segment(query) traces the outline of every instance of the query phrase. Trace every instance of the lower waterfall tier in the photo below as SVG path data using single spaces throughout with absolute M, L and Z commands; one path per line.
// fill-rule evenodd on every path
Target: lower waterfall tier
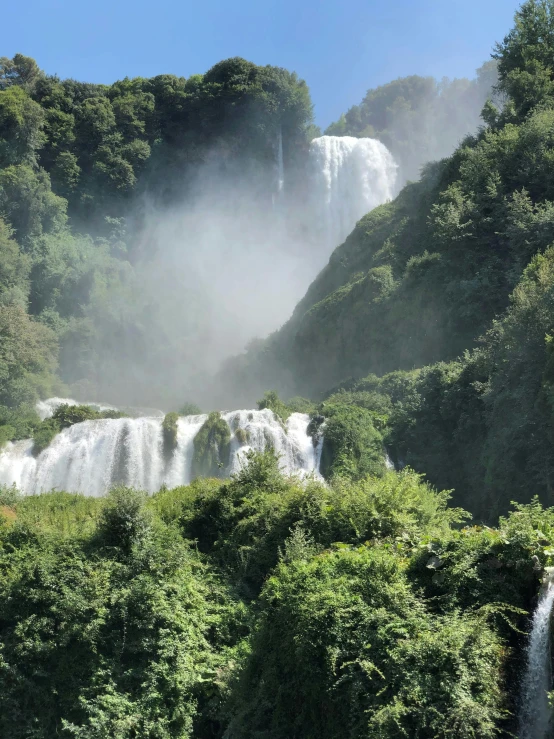
M 0 485 L 14 485 L 25 494 L 35 494 L 56 489 L 96 496 L 104 495 L 114 484 L 124 484 L 153 493 L 163 485 L 171 487 L 190 483 L 195 437 L 207 419 L 205 415 L 179 417 L 176 445 L 169 457 L 164 449 L 162 418 L 150 416 L 146 417 L 84 421 L 60 432 L 45 450 L 34 457 L 32 440 L 9 442 L 0 453 Z M 260 410 L 243 410 L 221 413 L 231 432 L 229 466 L 221 472 L 228 475 L 238 471 L 248 450 L 262 451 L 273 448 L 280 457 L 281 469 L 288 474 L 297 473 L 303 476 L 318 472 L 321 442 L 316 447 L 307 432 L 309 416 L 294 412 L 283 426 L 271 410 Z

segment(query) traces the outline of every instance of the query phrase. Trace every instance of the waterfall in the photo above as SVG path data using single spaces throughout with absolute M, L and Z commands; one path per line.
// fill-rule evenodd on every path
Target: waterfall
M 279 456 L 282 469 L 288 473 L 295 472 L 306 475 L 319 469 L 318 447 L 314 447 L 312 437 L 307 434 L 309 418 L 306 414 L 297 413 L 291 414 L 284 427 L 269 408 L 259 411 L 245 410 L 229 412 L 223 415 L 232 432 L 230 472 L 235 473 L 239 470 L 246 454 L 249 450 L 262 451 L 271 446 Z M 236 433 L 240 428 L 246 440 L 241 442 Z
M 368 138 L 323 136 L 312 140 L 310 148 L 313 208 L 316 231 L 328 251 L 341 244 L 360 218 L 372 209 L 393 198 L 397 167 L 391 154 L 382 142 Z
M 112 485 L 121 483 L 154 493 L 164 484 L 172 487 L 190 483 L 195 437 L 206 419 L 206 415 L 179 417 L 176 447 L 169 461 L 164 454 L 162 416 L 131 418 L 91 420 L 76 424 L 60 432 L 38 456 L 33 456 L 33 440 L 8 442 L 0 452 L 0 485 L 14 485 L 25 494 L 34 494 L 56 489 L 96 496 L 104 495 Z M 280 455 L 280 464 L 284 473 L 305 476 L 311 473 L 318 477 L 321 442 L 315 447 L 307 432 L 309 417 L 305 414 L 293 413 L 284 425 L 269 409 L 263 410 L 241 410 L 222 413 L 231 431 L 231 455 L 227 475 L 239 471 L 248 450 L 262 451 L 271 447 Z M 52 399 L 41 406 L 42 411 L 51 414 L 61 399 Z
M 283 146 L 282 131 L 280 128 L 279 131 L 277 149 L 277 159 L 278 191 L 278 195 L 280 195 L 284 188 L 284 171 L 283 150 Z
M 550 734 L 552 713 L 548 701 L 548 693 L 552 688 L 551 661 L 551 616 L 554 603 L 554 571 L 549 567 L 540 595 L 539 601 L 532 620 L 532 626 L 527 649 L 527 661 L 522 685 L 522 689 L 519 739 L 546 739 Z

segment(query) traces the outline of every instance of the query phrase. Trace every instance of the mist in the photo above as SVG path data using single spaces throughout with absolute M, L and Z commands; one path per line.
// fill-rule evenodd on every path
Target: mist
M 315 138 L 307 150 L 293 162 L 283 158 L 283 142 L 280 134 L 275 138 L 270 159 L 234 153 L 219 145 L 204 153 L 202 165 L 183 173 L 182 195 L 165 203 L 145 189 L 128 216 L 132 262 L 124 292 L 119 284 L 88 308 L 95 333 L 91 346 L 95 359 L 85 372 L 73 371 L 70 392 L 81 399 L 94 398 L 115 404 L 178 410 L 188 401 L 208 410 L 231 401 L 237 387 L 225 388 L 225 361 L 282 327 L 332 253 L 366 212 L 395 196 L 406 181 L 418 177 L 422 164 L 447 156 L 465 136 L 478 130 L 483 103 L 494 94 L 495 64 L 485 64 L 474 80 L 435 81 L 431 78 L 409 77 L 369 92 L 361 103 L 327 131 L 341 135 Z M 252 403 L 260 389 L 259 383 L 242 389 L 240 395 Z M 167 188 L 174 192 L 180 189 L 174 170 Z
M 94 376 L 73 384 L 72 391 L 82 397 L 95 397 L 111 403 L 177 409 L 186 401 L 211 409 L 222 395 L 221 374 L 215 376 L 223 360 L 242 351 L 252 340 L 265 337 L 285 322 L 335 248 L 347 236 L 358 218 L 393 195 L 397 167 L 385 146 L 376 141 L 324 137 L 314 141 L 300 177 L 288 181 L 276 151 L 275 161 L 264 165 L 249 159 L 224 163 L 216 151 L 196 173 L 182 200 L 164 206 L 145 195 L 134 213 L 136 237 L 131 249 L 136 256 L 127 293 L 122 294 L 119 287 L 93 310 L 96 330 Z

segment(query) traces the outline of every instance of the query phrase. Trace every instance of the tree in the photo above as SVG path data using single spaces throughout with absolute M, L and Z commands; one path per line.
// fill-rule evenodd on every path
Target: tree
M 2 219 L 0 219 L 0 302 L 4 304 L 15 303 L 25 308 L 29 289 L 29 276 L 31 265 L 29 257 L 22 254 L 17 243 L 12 237 L 12 231 Z
M 54 333 L 44 325 L 32 320 L 20 305 L 0 305 L 0 404 L 13 407 L 25 402 L 35 402 L 37 394 L 37 389 L 42 386 L 45 390 L 52 381 L 52 375 L 57 363 L 57 342 Z
M 0 168 L 16 164 L 36 164 L 36 153 L 43 145 L 46 139 L 43 132 L 44 122 L 44 113 L 40 105 L 33 101 L 22 88 L 16 86 L 0 91 Z
M 554 99 L 554 0 L 527 0 L 516 13 L 514 26 L 501 43 L 496 45 L 493 57 L 498 60 L 500 87 L 512 100 L 519 118 L 522 119 L 535 105 Z
M 27 164 L 0 169 L 0 212 L 15 231 L 18 241 L 24 249 L 30 249 L 32 240 L 47 232 L 58 232 L 65 226 L 67 218 L 66 214 L 67 202 L 53 193 L 50 186 L 50 178 L 46 171 L 41 169 L 35 170 Z
M 0 90 L 13 86 L 20 86 L 31 92 L 37 82 L 43 75 L 35 60 L 18 53 L 11 59 L 4 57 L 0 57 Z

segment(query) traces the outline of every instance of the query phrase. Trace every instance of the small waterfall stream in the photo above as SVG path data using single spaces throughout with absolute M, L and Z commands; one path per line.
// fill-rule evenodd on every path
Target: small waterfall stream
M 277 184 L 278 188 L 278 194 L 280 195 L 284 189 L 285 180 L 284 177 L 284 169 L 283 148 L 283 144 L 282 131 L 280 128 L 279 132 L 277 148 L 277 170 L 278 180 Z
M 32 440 L 9 442 L 0 452 L 0 485 L 15 485 L 26 495 L 57 489 L 97 496 L 105 494 L 112 485 L 120 483 L 155 493 L 163 484 L 172 487 L 190 483 L 195 438 L 206 419 L 207 415 L 193 415 L 178 418 L 177 446 L 168 460 L 164 454 L 162 426 L 163 413 L 131 418 L 92 420 L 75 424 L 59 433 L 45 450 L 35 457 Z M 309 416 L 294 412 L 283 425 L 270 409 L 262 410 L 239 410 L 221 414 L 231 431 L 231 453 L 226 475 L 238 472 L 248 450 L 263 451 L 272 447 L 280 457 L 281 469 L 287 474 L 318 475 L 322 440 L 315 445 L 307 432 Z M 39 410 L 44 417 L 50 416 L 63 399 L 52 399 L 41 403 Z
M 533 616 L 532 626 L 527 649 L 527 663 L 522 685 L 521 707 L 519 725 L 519 739 L 550 739 L 552 728 L 552 712 L 548 699 L 548 693 L 552 688 L 551 655 L 551 625 L 552 609 L 554 605 L 554 568 L 548 568 L 541 590 L 538 604 Z

